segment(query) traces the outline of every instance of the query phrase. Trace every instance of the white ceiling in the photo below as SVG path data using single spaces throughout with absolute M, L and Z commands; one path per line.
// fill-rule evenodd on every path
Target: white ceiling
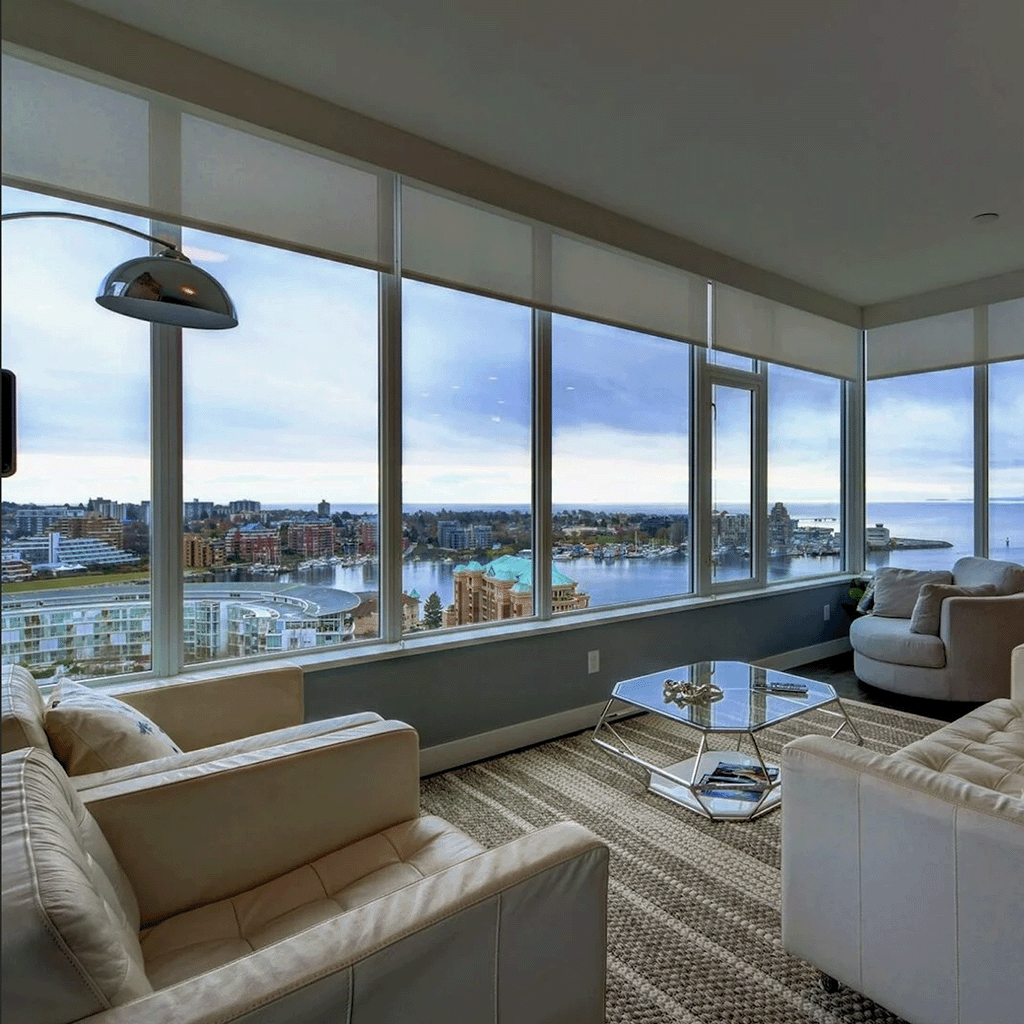
M 1024 268 L 1024 3 L 1014 0 L 427 0 L 75 0 L 83 6 L 860 305 L 889 300 Z M 997 223 L 976 225 L 973 214 L 998 211 Z

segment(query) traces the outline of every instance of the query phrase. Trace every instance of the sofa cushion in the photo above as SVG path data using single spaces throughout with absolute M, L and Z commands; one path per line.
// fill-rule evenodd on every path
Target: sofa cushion
M 1024 592 L 1024 566 L 1012 562 L 968 556 L 958 560 L 953 566 L 953 582 L 962 585 L 975 585 L 991 583 L 997 587 L 997 593 L 1001 595 Z
M 2 756 L 4 970 L 3 975 L 4 1024 L 34 1021 L 75 1021 L 151 992 L 138 939 L 139 911 L 134 892 L 104 838 L 52 754 L 31 746 Z
M 485 851 L 481 845 L 441 818 L 424 815 L 363 839 L 239 895 L 175 915 L 142 932 L 141 943 L 148 976 L 156 989 L 164 988 L 221 965 L 395 891 Z
M 893 756 L 1017 798 L 1024 798 L 1024 702 L 1006 699 L 999 699 L 989 702 L 928 736 L 897 751 Z
M 942 602 L 949 597 L 976 597 L 997 595 L 997 587 L 993 584 L 989 583 L 972 586 L 967 586 L 952 584 L 924 584 L 921 588 L 911 617 L 910 628 L 911 632 L 939 635 L 940 629 Z
M 888 567 L 882 567 L 875 572 L 875 578 L 873 615 L 877 616 L 910 619 L 914 609 L 921 586 L 927 583 L 953 584 L 952 573 L 947 571 L 927 571 Z
M 163 730 L 140 712 L 121 701 L 76 683 L 63 680 L 54 690 L 45 713 L 45 729 L 54 753 L 69 775 L 86 774 L 129 765 L 182 752 Z
M 909 619 L 888 618 L 872 615 L 855 620 L 850 627 L 850 642 L 856 652 L 865 656 L 882 662 L 927 668 L 943 668 L 946 663 L 945 647 L 938 635 L 911 633 Z
M 44 702 L 37 683 L 29 671 L 21 665 L 9 664 L 3 666 L 2 684 L 0 684 L 0 702 L 2 706 L 2 752 L 6 753 L 28 746 L 34 746 L 48 751 L 50 747 L 43 725 L 44 713 Z

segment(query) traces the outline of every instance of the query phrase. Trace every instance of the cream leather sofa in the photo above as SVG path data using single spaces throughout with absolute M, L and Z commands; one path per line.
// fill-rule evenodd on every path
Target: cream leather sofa
M 852 622 L 849 635 L 854 654 L 854 670 L 859 680 L 883 689 L 912 696 L 954 701 L 985 701 L 1009 695 L 1009 652 L 1024 641 L 1024 567 L 1012 562 L 966 556 L 955 563 L 952 573 L 952 584 L 972 587 L 991 583 L 997 590 L 996 596 L 948 596 L 941 604 L 938 634 L 912 632 L 910 619 L 869 614 Z
M 1013 1024 L 1024 1019 L 1024 972 L 1020 958 L 1024 933 L 1024 645 L 1012 652 L 1012 698 L 995 700 L 888 756 L 825 737 L 802 737 L 784 747 L 782 824 L 783 944 L 789 952 L 819 968 L 825 975 L 861 992 L 912 1024 Z
M 393 1024 L 404 1021 L 455 1024 L 603 1023 L 606 946 L 607 847 L 581 826 L 561 822 L 489 851 L 443 819 L 419 815 L 418 737 L 401 722 L 378 721 L 76 792 L 51 754 L 33 745 L 3 756 L 3 947 L 2 1018 L 5 1024 L 128 1024 L 337 1022 L 341 1024 Z
M 72 778 L 72 784 L 78 791 L 111 782 L 151 774 L 354 726 L 381 721 L 381 716 L 368 712 L 305 723 L 303 673 L 299 665 L 284 661 L 243 669 L 233 666 L 178 676 L 171 680 L 148 682 L 142 689 L 133 683 L 107 689 L 118 699 L 142 712 L 171 736 L 184 753 Z M 31 745 L 52 752 L 44 726 L 45 698 L 31 674 L 22 665 L 4 665 L 0 682 L 3 754 Z

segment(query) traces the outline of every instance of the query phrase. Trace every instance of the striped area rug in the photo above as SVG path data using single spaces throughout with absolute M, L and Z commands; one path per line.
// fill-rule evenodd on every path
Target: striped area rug
M 819 987 L 817 971 L 785 953 L 781 944 L 780 810 L 751 822 L 712 822 L 647 791 L 645 772 L 595 747 L 589 730 L 422 780 L 422 810 L 449 819 L 486 846 L 494 846 L 556 821 L 571 819 L 588 827 L 610 846 L 607 1022 L 619 1024 L 899 1024 L 899 1018 L 845 987 L 830 996 Z M 647 714 L 620 721 L 615 727 L 633 749 L 653 763 L 666 765 L 696 752 L 696 733 L 658 716 Z M 941 722 L 858 702 L 843 701 L 870 749 L 888 753 L 937 729 Z M 762 749 L 774 755 L 795 736 L 831 731 L 836 720 L 814 711 L 759 734 Z

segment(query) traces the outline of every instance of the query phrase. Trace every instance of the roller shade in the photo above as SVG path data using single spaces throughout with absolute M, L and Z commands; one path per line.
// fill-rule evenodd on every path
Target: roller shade
M 181 115 L 181 216 L 215 230 L 222 228 L 248 236 L 279 242 L 378 267 L 377 175 L 291 146 L 188 114 Z
M 378 229 L 378 174 L 239 124 L 228 124 L 198 116 L 171 100 L 149 100 L 17 58 L 3 56 L 3 172 L 5 181 L 150 216 L 157 220 L 176 221 L 380 268 Z
M 533 228 L 528 222 L 408 184 L 403 184 L 401 217 L 402 229 L 402 269 L 410 276 L 528 303 L 533 301 Z
M 555 233 L 552 237 L 551 260 L 551 307 L 559 311 L 620 325 L 636 330 L 705 344 L 707 333 L 707 281 L 701 277 L 618 250 L 577 238 Z
M 988 305 L 987 317 L 977 315 L 973 308 L 869 330 L 867 340 L 867 376 L 871 379 L 926 372 L 1024 357 L 1024 298 Z
M 6 179 L 17 179 L 18 184 L 56 188 L 87 201 L 91 199 L 100 204 L 147 206 L 149 201 L 149 103 L 142 99 L 6 55 L 2 59 L 3 101 L 2 136 L 2 171 Z
M 733 353 L 846 379 L 854 379 L 858 376 L 859 330 L 786 305 L 776 301 L 716 283 L 714 291 L 714 346 Z

